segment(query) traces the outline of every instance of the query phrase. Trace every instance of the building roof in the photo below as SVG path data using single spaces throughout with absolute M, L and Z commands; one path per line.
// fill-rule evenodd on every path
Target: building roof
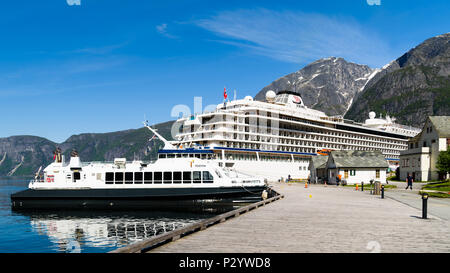
M 311 161 L 316 169 L 325 168 L 328 160 L 328 156 L 323 155 L 319 155 L 317 156 L 313 156 L 311 160 Z
M 433 125 L 437 132 L 439 138 L 450 138 L 450 116 L 429 116 L 428 118 Z M 409 142 L 414 142 L 419 140 L 424 132 L 427 125 L 427 123 L 425 123 L 423 127 L 421 132 L 414 137 L 409 140 Z
M 429 118 L 432 123 L 437 131 L 439 137 L 442 138 L 446 138 L 450 137 L 450 116 L 430 116 Z
M 388 168 L 389 165 L 383 154 L 379 151 L 332 151 L 330 156 L 331 156 L 337 168 L 353 167 L 354 168 Z

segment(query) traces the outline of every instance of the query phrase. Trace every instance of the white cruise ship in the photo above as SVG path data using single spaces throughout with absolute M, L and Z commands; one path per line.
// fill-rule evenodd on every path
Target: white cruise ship
M 264 176 L 270 180 L 276 180 L 290 176 L 295 179 L 306 179 L 309 175 L 308 165 L 311 157 L 327 153 L 332 150 L 381 150 L 393 170 L 398 166 L 400 151 L 407 149 L 407 140 L 419 133 L 420 129 L 394 123 L 395 119 L 388 116 L 384 118 L 377 118 L 375 113 L 371 112 L 368 119 L 363 124 L 344 119 L 340 116 L 328 116 L 323 112 L 306 107 L 298 94 L 290 91 L 282 91 L 277 94 L 273 91 L 268 91 L 266 95 L 266 102 L 255 101 L 250 95 L 241 100 L 227 101 L 218 105 L 215 111 L 202 113 L 179 119 L 176 123 L 179 129 L 172 144 L 179 149 L 209 150 L 210 154 L 201 154 L 217 161 L 220 166 L 231 167 L 238 171 L 252 175 Z M 163 152 L 159 156 L 165 156 Z

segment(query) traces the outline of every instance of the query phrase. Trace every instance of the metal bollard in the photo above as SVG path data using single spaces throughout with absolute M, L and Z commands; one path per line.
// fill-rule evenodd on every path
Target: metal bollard
M 422 219 L 427 219 L 427 205 L 428 197 L 429 197 L 427 193 L 424 193 L 422 196 Z
M 381 185 L 381 199 L 384 199 L 384 185 Z
M 361 182 L 361 191 L 364 191 L 364 182 Z

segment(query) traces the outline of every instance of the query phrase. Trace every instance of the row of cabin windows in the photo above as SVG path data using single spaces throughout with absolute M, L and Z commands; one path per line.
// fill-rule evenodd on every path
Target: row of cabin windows
M 168 158 L 190 158 L 207 159 L 215 159 L 216 156 L 213 154 L 207 153 L 209 154 L 202 153 L 204 154 L 189 154 L 186 153 L 182 154 L 159 154 L 159 156 L 157 156 L 161 159 Z
M 209 171 L 202 171 L 204 172 L 196 171 L 191 172 L 189 171 L 181 172 L 182 171 L 178 172 L 114 172 L 107 172 L 105 176 L 105 183 L 108 184 L 174 184 L 178 184 L 203 183 L 214 183 L 214 178 Z

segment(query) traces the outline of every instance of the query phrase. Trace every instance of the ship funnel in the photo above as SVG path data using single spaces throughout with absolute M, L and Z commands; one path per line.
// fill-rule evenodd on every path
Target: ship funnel
M 69 165 L 71 169 L 80 169 L 82 168 L 82 164 L 79 155 L 78 157 L 78 152 L 75 150 L 74 149 L 71 153 L 71 156 Z

